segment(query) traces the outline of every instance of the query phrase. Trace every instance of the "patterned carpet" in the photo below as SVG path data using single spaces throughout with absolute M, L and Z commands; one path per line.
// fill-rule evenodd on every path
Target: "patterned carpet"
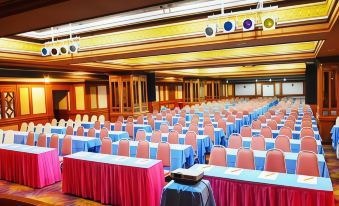
M 0 181 L 0 195 L 3 194 L 21 197 L 32 199 L 46 203 L 54 205 L 64 205 L 87 206 L 98 206 L 102 204 L 93 201 L 80 198 L 71 195 L 63 194 L 61 191 L 61 182 L 41 189 L 35 189 L 1 180 Z M 336 205 L 339 205 L 339 160 L 336 159 L 336 155 L 331 145 L 324 145 L 325 155 L 326 160 L 327 164 L 330 174 L 333 185 Z

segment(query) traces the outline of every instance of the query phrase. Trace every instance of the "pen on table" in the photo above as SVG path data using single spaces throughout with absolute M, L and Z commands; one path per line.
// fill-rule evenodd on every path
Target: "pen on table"
M 268 173 L 270 174 L 266 174 L 265 177 L 268 177 L 274 175 L 276 173 Z
M 306 181 L 313 179 L 315 177 L 309 177 L 305 179 L 303 180 Z
M 236 172 L 242 169 L 240 168 L 236 168 L 238 169 L 234 169 L 230 171 L 231 173 Z

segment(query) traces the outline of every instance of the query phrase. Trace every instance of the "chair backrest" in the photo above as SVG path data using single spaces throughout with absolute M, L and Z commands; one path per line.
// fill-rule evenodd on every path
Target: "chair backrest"
M 177 131 L 173 130 L 168 134 L 168 138 L 167 142 L 171 144 L 179 144 L 179 133 Z
M 264 115 L 260 115 L 258 118 L 258 120 L 262 123 L 266 123 L 266 117 Z
M 69 119 L 66 124 L 66 127 L 69 126 L 73 127 L 73 120 L 71 119 Z
M 277 130 L 278 128 L 277 122 L 274 120 L 270 120 L 269 122 L 268 120 L 267 126 L 271 128 L 271 130 Z
M 275 140 L 275 148 L 282 150 L 284 152 L 290 152 L 291 150 L 290 142 L 288 137 L 284 135 L 278 135 Z
M 65 135 L 63 140 L 62 147 L 62 154 L 63 156 L 72 154 L 72 137 L 69 135 Z
M 271 119 L 273 120 L 278 124 L 282 123 L 281 122 L 281 118 L 277 115 L 278 116 L 275 116 Z
M 269 109 L 269 111 L 268 111 L 271 115 L 275 115 L 275 110 L 273 109 Z
M 314 176 L 319 177 L 318 159 L 316 154 L 314 152 L 310 151 L 300 151 L 297 158 L 296 169 L 296 173 L 297 175 L 301 175 Z
M 89 117 L 86 113 L 84 116 L 83 114 L 83 118 L 82 121 L 85 122 L 89 122 Z
M 210 154 L 209 165 L 221 166 L 226 167 L 227 165 L 227 155 L 226 148 L 220 145 L 214 145 L 212 149 Z
M 301 124 L 301 128 L 308 127 L 312 128 L 313 127 L 312 122 L 311 120 L 302 120 Z
M 223 119 L 219 119 L 218 122 L 217 126 L 218 128 L 222 128 L 225 134 L 226 136 L 227 134 L 227 124 L 224 120 L 223 122 Z
M 245 125 L 241 127 L 240 134 L 242 137 L 251 137 L 252 135 L 252 128 L 250 126 L 246 125 Z
M 311 136 L 303 136 L 305 137 L 301 138 L 300 149 L 300 151 L 311 151 L 317 154 L 318 154 L 318 149 L 317 142 L 315 138 Z
M 265 162 L 265 166 L 264 170 L 266 171 L 273 172 L 286 173 L 286 166 L 284 152 L 278 149 L 272 149 L 267 151 L 266 156 Z
M 99 115 L 98 120 L 100 123 L 104 123 L 105 121 L 105 116 L 103 115 Z
M 127 118 L 127 122 L 131 122 L 134 123 L 134 120 L 133 116 L 128 116 Z
M 115 121 L 114 127 L 114 131 L 122 131 L 122 122 L 118 121 L 116 123 Z
M 235 124 L 235 117 L 233 115 L 229 115 L 227 118 L 226 122 L 230 122 L 234 124 Z
M 216 122 L 220 121 L 218 120 L 223 118 L 222 117 L 220 113 L 221 112 L 216 112 L 218 113 L 215 113 L 214 117 L 214 121 Z
M 300 138 L 302 138 L 306 136 L 310 136 L 313 137 L 315 136 L 314 131 L 312 127 L 305 127 L 301 129 L 300 134 Z
M 161 133 L 168 133 L 169 132 L 169 128 L 167 123 L 161 123 L 160 128 Z
M 51 137 L 50 144 L 50 148 L 56 148 L 59 152 L 59 136 L 57 134 L 53 134 Z
M 20 132 L 26 132 L 28 128 L 28 124 L 25 122 L 24 121 L 21 125 L 20 130 Z
M 162 120 L 162 117 L 164 117 L 160 114 L 156 114 L 156 120 Z
M 39 134 L 39 135 L 37 143 L 37 146 L 40 147 L 47 147 L 47 138 L 45 133 L 43 133 Z
M 58 123 L 58 126 L 63 127 L 65 127 L 66 123 L 64 119 L 60 119 Z
M 76 114 L 75 119 L 75 121 L 81 121 L 81 115 L 80 114 Z
M 284 126 L 289 127 L 292 131 L 295 130 L 295 122 L 291 120 L 286 120 L 284 124 Z
M 51 122 L 51 126 L 57 126 L 57 121 L 54 117 Z
M 279 131 L 279 135 L 284 135 L 290 138 L 291 140 L 292 138 L 292 133 L 293 135 L 292 130 L 292 129 L 288 127 L 282 126 L 284 127 L 281 127 Z
M 272 138 L 272 131 L 270 127 L 266 126 L 267 127 L 262 127 L 261 130 L 260 134 L 266 138 Z
M 199 129 L 197 124 L 191 123 L 188 129 L 188 131 L 192 131 L 198 134 Z
M 139 115 L 137 118 L 137 124 L 144 124 L 144 116 L 143 115 Z
M 26 140 L 26 145 L 35 146 L 34 132 L 30 131 L 29 133 L 28 131 L 27 142 Z
M 91 122 L 96 122 L 98 120 L 96 115 L 92 115 L 91 120 Z
M 88 131 L 87 136 L 90 137 L 96 137 L 96 130 L 93 128 L 92 128 L 88 129 Z
M 123 156 L 130 156 L 130 143 L 128 139 L 122 139 L 119 141 L 118 150 L 118 155 Z
M 162 141 L 162 136 L 161 131 L 158 130 L 154 130 L 152 133 L 151 138 L 151 142 L 156 143 L 158 143 Z
M 262 151 L 266 150 L 265 137 L 261 135 L 255 135 L 257 136 L 253 136 L 251 140 L 251 147 L 249 147 L 253 150 L 262 150 Z
M 50 123 L 46 123 L 44 127 L 44 131 L 42 131 L 46 134 L 47 134 L 51 133 L 51 129 L 52 125 Z
M 176 123 L 173 127 L 173 130 L 180 134 L 182 134 L 182 125 L 177 123 L 177 125 Z
M 136 156 L 138 158 L 144 158 L 149 159 L 150 155 L 150 151 L 149 142 L 147 141 L 139 141 L 138 144 Z
M 186 122 L 185 117 L 180 117 L 178 121 L 179 124 L 183 127 L 187 126 L 186 125 Z
M 110 154 L 111 156 L 112 152 L 112 142 L 111 138 L 107 137 L 103 137 L 105 138 L 101 139 L 102 142 L 101 149 L 100 153 L 105 154 Z
M 74 134 L 73 131 L 74 133 L 73 128 L 72 126 L 67 126 L 66 131 L 66 135 L 72 135 Z
M 148 117 L 147 119 L 148 121 L 148 125 L 150 125 L 153 131 L 154 129 L 155 131 L 155 122 L 153 118 L 152 117 Z
M 253 128 L 251 129 L 261 129 L 261 121 L 259 120 L 253 120 L 252 123 L 251 127 Z
M 111 129 L 111 125 L 110 121 L 105 121 L 104 123 L 104 127 L 110 131 Z
M 40 123 L 36 125 L 38 126 L 35 127 L 35 132 L 39 134 L 43 132 L 43 125 Z
M 215 138 L 214 127 L 212 124 L 208 124 L 204 126 L 204 135 L 205 135 L 209 136 L 213 143 L 215 142 Z
M 5 130 L 5 135 L 4 137 L 3 144 L 14 144 L 14 132 L 11 130 L 7 130 L 6 132 Z
M 146 131 L 142 129 L 138 129 L 138 131 L 137 131 L 135 140 L 138 141 L 145 141 L 146 139 Z
M 231 148 L 238 149 L 242 147 L 242 138 L 240 134 L 234 133 L 229 136 L 228 144 L 228 148 Z
M 255 167 L 254 154 L 253 150 L 249 149 L 240 148 L 237 152 L 236 163 L 236 167 L 239 168 L 255 170 Z
M 124 122 L 124 118 L 122 115 L 118 116 L 116 123 L 117 121 L 118 123 L 118 121 L 122 123 Z
M 266 119 L 271 119 L 271 113 L 270 112 L 266 112 L 264 115 Z
M 173 117 L 171 114 L 167 114 L 166 116 L 166 120 L 169 124 L 171 127 L 173 124 L 173 119 L 172 121 Z
M 197 151 L 197 133 L 193 131 L 187 131 L 187 133 L 185 135 L 185 143 L 183 144 L 190 145 L 192 146 L 194 151 Z
M 134 139 L 134 126 L 133 122 L 127 122 L 126 124 L 126 128 L 125 129 L 128 134 L 130 138 Z
M 94 127 L 96 130 L 100 130 L 101 126 L 101 123 L 99 121 L 95 121 L 94 123 Z
M 157 155 L 157 159 L 162 161 L 164 167 L 170 167 L 171 165 L 171 159 L 170 144 L 166 142 L 161 142 L 158 144 Z
M 34 133 L 34 123 L 32 122 L 31 121 L 28 125 L 27 133 L 28 132 L 33 131 Z
M 211 120 L 209 119 L 207 119 L 203 121 L 203 127 L 205 127 L 207 125 L 211 124 L 212 125 L 213 124 Z
M 236 117 L 237 118 L 241 118 L 242 120 L 243 116 L 243 113 L 241 112 L 237 112 Z
M 105 137 L 109 137 L 109 133 L 107 128 L 102 128 L 100 131 L 100 132 L 99 136 L 101 140 Z

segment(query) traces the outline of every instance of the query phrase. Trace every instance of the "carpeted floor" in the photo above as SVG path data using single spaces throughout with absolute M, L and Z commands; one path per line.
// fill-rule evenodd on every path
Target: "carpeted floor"
M 323 146 L 325 153 L 325 157 L 326 161 L 329 171 L 331 179 L 333 186 L 334 193 L 336 202 L 336 205 L 339 205 L 339 159 L 336 159 L 336 154 L 332 147 L 332 145 L 323 145 Z

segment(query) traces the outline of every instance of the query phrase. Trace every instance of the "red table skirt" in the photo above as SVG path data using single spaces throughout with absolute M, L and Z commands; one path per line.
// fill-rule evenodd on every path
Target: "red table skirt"
M 58 151 L 54 149 L 50 151 L 38 154 L 27 153 L 23 152 L 13 151 L 4 149 L 0 149 L 0 177 L 1 179 L 36 188 L 41 188 L 52 184 L 61 180 L 61 176 L 60 165 L 58 158 Z
M 64 158 L 63 169 L 63 175 L 62 190 L 64 193 L 68 193 L 101 202 L 102 204 L 121 205 L 134 205 L 157 206 L 160 204 L 160 200 L 164 183 L 164 178 L 163 167 L 161 162 L 147 169 L 141 168 L 94 162 L 69 158 Z
M 221 206 L 269 206 L 335 206 L 333 192 L 329 191 L 320 191 L 308 189 L 289 187 L 274 185 L 264 184 L 226 179 L 206 176 L 203 178 L 209 180 L 215 197 L 216 205 Z

